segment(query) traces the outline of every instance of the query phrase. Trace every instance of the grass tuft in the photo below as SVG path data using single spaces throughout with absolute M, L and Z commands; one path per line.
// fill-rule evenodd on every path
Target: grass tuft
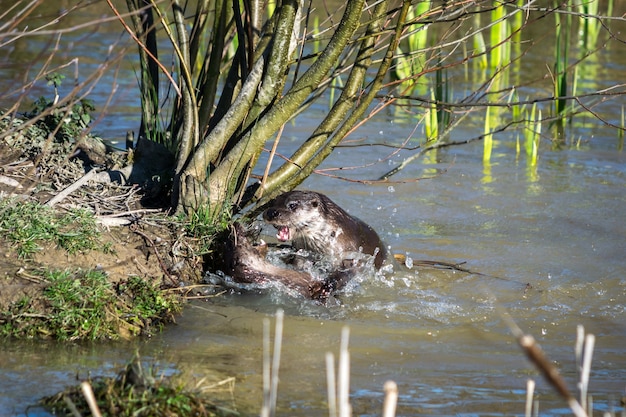
M 164 323 L 173 320 L 173 314 L 180 310 L 180 304 L 174 296 L 165 296 L 162 291 L 140 278 L 133 276 L 113 286 L 104 272 L 92 270 L 86 271 L 43 271 L 30 279 L 38 279 L 43 288 L 41 297 L 23 297 L 0 311 L 0 335 L 5 337 L 26 338 L 50 338 L 60 340 L 92 340 L 125 339 L 142 334 L 151 334 L 153 329 L 160 330 Z
M 228 228 L 230 216 L 230 211 L 225 209 L 220 212 L 225 216 L 216 223 L 214 220 L 213 213 L 208 206 L 202 206 L 195 211 L 185 215 L 179 216 L 178 220 L 185 232 L 190 236 L 197 239 L 197 245 L 195 245 L 198 255 L 210 253 L 214 244 L 214 238 L 222 231 Z
M 0 233 L 12 243 L 19 258 L 28 258 L 36 252 L 42 250 L 41 244 L 47 242 L 53 243 L 66 250 L 69 254 L 103 248 L 99 241 L 100 234 L 93 216 L 89 211 L 82 209 L 73 209 L 63 214 L 59 214 L 49 207 L 33 202 L 24 202 L 13 199 L 0 199 Z M 109 250 L 108 246 L 104 246 L 104 251 Z
M 214 403 L 201 390 L 188 390 L 183 383 L 177 383 L 173 378 L 157 377 L 155 368 L 144 369 L 139 359 L 135 358 L 126 368 L 115 377 L 90 378 L 79 386 L 73 387 L 55 395 L 43 398 L 41 403 L 56 415 L 95 415 L 94 408 L 102 416 L 176 416 L 215 416 L 238 415 L 234 411 L 220 407 Z M 93 393 L 93 401 L 90 405 L 84 393 L 86 385 Z

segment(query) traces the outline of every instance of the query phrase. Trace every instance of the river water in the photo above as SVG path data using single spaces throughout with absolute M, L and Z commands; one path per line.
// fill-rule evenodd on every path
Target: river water
M 384 382 L 391 379 L 399 385 L 398 415 L 421 416 L 523 415 L 526 380 L 535 378 L 541 415 L 569 415 L 568 409 L 528 362 L 501 316 L 505 310 L 524 331 L 534 336 L 575 392 L 578 375 L 573 351 L 578 324 L 597 336 L 590 387 L 597 416 L 606 411 L 624 412 L 620 402 L 626 387 L 626 163 L 617 132 L 608 123 L 619 124 L 625 99 L 621 96 L 593 108 L 606 123 L 588 117 L 578 119 L 566 128 L 566 145 L 558 149 L 550 145 L 551 132 L 546 124 L 537 166 L 530 166 L 525 155 L 515 152 L 515 132 L 498 135 L 490 163 L 483 163 L 483 141 L 441 149 L 417 160 L 388 183 L 361 184 L 316 173 L 300 187 L 322 192 L 376 229 L 393 253 L 408 255 L 411 259 L 458 263 L 477 274 L 431 268 L 395 266 L 393 272 L 363 278 L 340 297 L 341 304 L 327 307 L 277 294 L 234 294 L 190 303 L 176 323 L 154 338 L 127 343 L 69 344 L 3 341 L 0 362 L 0 415 L 46 415 L 42 409 L 25 409 L 43 395 L 53 394 L 76 381 L 76 375 L 113 375 L 138 352 L 146 362 L 155 363 L 165 374 L 179 373 L 207 385 L 235 377 L 234 388 L 223 384 L 216 395 L 243 411 L 256 412 L 262 400 L 262 322 L 281 308 L 286 312 L 278 400 L 279 415 L 326 416 L 325 352 L 338 353 L 342 328 L 350 328 L 351 400 L 355 416 L 380 415 Z M 418 118 L 400 117 L 391 110 L 357 131 L 352 138 L 373 146 L 338 148 L 322 168 L 358 166 L 381 160 L 361 170 L 339 172 L 353 179 L 375 179 L 415 152 L 407 150 L 386 158 L 390 151 L 375 144 L 399 144 L 410 136 Z M 108 74 L 92 93 L 97 105 L 105 103 L 116 82 L 121 85 L 106 116 L 95 126 L 96 132 L 110 138 L 123 137 L 126 130 L 137 129 L 137 101 L 130 92 L 135 81 L 129 63 L 122 63 L 116 79 Z M 620 84 L 626 71 L 624 44 L 612 44 L 593 63 L 594 88 Z M 113 43 L 120 39 L 120 29 L 108 28 L 74 46 L 74 53 L 84 53 L 87 70 L 95 59 L 89 49 L 98 43 Z M 286 127 L 283 142 L 295 146 L 315 127 L 305 121 L 325 112 L 322 105 L 311 108 L 305 119 Z M 482 134 L 482 115 L 470 119 L 450 135 L 453 142 Z M 524 64 L 541 74 L 547 71 L 545 56 L 528 54 Z M 3 70 L 5 82 L 17 80 L 18 65 Z M 550 95 L 539 87 L 534 94 Z M 462 81 L 455 94 L 462 96 Z

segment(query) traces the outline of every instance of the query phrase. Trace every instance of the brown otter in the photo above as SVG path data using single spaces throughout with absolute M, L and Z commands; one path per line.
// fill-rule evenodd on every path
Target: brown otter
M 350 215 L 326 196 L 317 192 L 305 191 L 293 191 L 282 194 L 273 200 L 263 214 L 264 220 L 278 228 L 277 238 L 282 241 L 291 240 L 293 246 L 297 249 L 303 249 L 329 256 L 336 260 L 338 264 L 344 261 L 344 254 L 361 250 L 365 253 L 375 256 L 375 267 L 379 269 L 386 257 L 386 250 L 377 233 L 368 225 L 362 221 Z
M 237 283 L 254 283 L 279 282 L 308 298 L 324 301 L 335 291 L 341 289 L 358 273 L 360 267 L 366 266 L 345 257 L 351 252 L 362 250 L 364 254 L 375 255 L 374 264 L 378 268 L 383 264 L 386 252 L 381 240 L 373 229 L 359 219 L 351 216 L 324 195 L 315 192 L 293 191 L 281 195 L 270 203 L 271 205 L 263 214 L 264 219 L 277 227 L 279 240 L 283 241 L 292 240 L 294 249 L 307 249 L 312 256 L 305 261 L 311 261 L 316 268 L 305 268 L 301 263 L 288 261 L 284 266 L 276 265 L 266 260 L 267 244 L 254 245 L 255 236 L 239 223 L 235 223 L 222 259 L 224 271 Z M 328 264 L 328 260 L 320 262 L 320 255 L 331 258 L 332 264 Z
M 229 246 L 224 253 L 227 273 L 238 283 L 255 283 L 278 282 L 308 298 L 324 301 L 336 288 L 344 285 L 349 278 L 345 278 L 342 271 L 333 271 L 327 279 L 317 279 L 308 272 L 274 265 L 266 260 L 267 245 L 263 242 L 259 245 L 254 245 L 251 240 L 255 238 L 239 223 L 235 223 L 228 242 Z

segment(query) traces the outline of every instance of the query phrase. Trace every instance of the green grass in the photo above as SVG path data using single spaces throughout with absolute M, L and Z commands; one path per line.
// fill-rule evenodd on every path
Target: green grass
M 211 252 L 215 236 L 227 228 L 231 220 L 231 215 L 229 210 L 225 208 L 221 212 L 224 217 L 218 222 L 214 222 L 213 213 L 208 206 L 202 206 L 197 210 L 186 215 L 180 215 L 177 220 L 189 236 L 197 239 L 196 249 L 198 255 L 202 255 Z
M 96 405 L 100 411 L 102 416 L 136 417 L 147 416 L 211 416 L 239 415 L 235 412 L 219 406 L 209 399 L 207 394 L 197 388 L 193 390 L 187 389 L 183 383 L 177 382 L 175 377 L 158 377 L 154 368 L 144 369 L 139 359 L 135 359 L 116 377 L 105 377 L 89 379 L 79 386 L 70 388 L 65 391 L 49 397 L 42 398 L 42 405 L 57 415 L 93 415 L 89 405 L 83 393 L 83 385 L 89 386 L 94 394 Z M 74 407 L 76 411 L 71 410 L 70 404 Z
M 28 258 L 38 251 L 42 250 L 42 243 L 53 243 L 66 250 L 69 254 L 96 249 L 104 249 L 99 240 L 100 234 L 92 214 L 86 210 L 80 209 L 73 209 L 65 213 L 59 213 L 48 207 L 34 202 L 27 202 L 6 198 L 0 200 L 0 234 L 11 243 L 19 258 Z M 109 250 L 109 246 L 104 246 L 105 251 Z
M 5 337 L 24 338 L 49 338 L 59 340 L 96 340 L 125 339 L 145 333 L 150 334 L 154 328 L 160 330 L 163 323 L 172 319 L 173 314 L 180 309 L 179 301 L 173 296 L 164 296 L 162 291 L 140 278 L 132 276 L 120 283 L 113 285 L 104 272 L 92 270 L 84 271 L 50 270 L 40 272 L 37 277 L 41 283 L 39 294 L 28 297 L 24 297 L 0 311 L 0 335 Z

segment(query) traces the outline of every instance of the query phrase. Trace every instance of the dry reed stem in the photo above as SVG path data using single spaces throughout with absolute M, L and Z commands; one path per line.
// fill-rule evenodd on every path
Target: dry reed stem
M 576 346 L 577 348 L 582 345 L 582 351 L 577 353 L 577 360 L 579 362 L 580 370 L 580 379 L 579 386 L 581 407 L 590 415 L 592 414 L 591 404 L 588 405 L 588 394 L 589 378 L 592 358 L 595 341 L 595 336 L 592 334 L 585 335 L 583 326 L 579 325 L 577 329 L 577 341 Z M 580 360 L 581 356 L 578 355 L 582 353 L 582 363 Z
M 275 334 L 274 343 L 274 348 L 272 364 L 271 386 L 270 395 L 270 416 L 273 417 L 276 411 L 277 393 L 278 382 L 279 380 L 278 376 L 282 344 L 284 310 L 279 309 L 276 314 Z
M 531 417 L 532 412 L 533 408 L 533 401 L 535 385 L 536 385 L 534 380 L 529 379 L 528 381 L 527 379 L 527 394 L 526 398 L 525 417 Z
M 96 401 L 93 390 L 89 382 L 83 381 L 80 386 L 86 401 L 93 416 L 96 417 L 101 417 L 102 415 Z
M 263 405 L 260 413 L 261 417 L 271 417 L 275 416 L 276 412 L 278 377 L 282 344 L 283 325 L 284 313 L 283 309 L 278 309 L 276 313 L 276 319 L 273 356 L 270 361 L 270 339 L 269 332 L 270 324 L 269 319 L 264 319 L 263 324 L 264 333 L 263 352 Z
M 384 384 L 385 398 L 383 406 L 383 417 L 395 417 L 397 401 L 398 397 L 398 391 L 397 384 L 393 381 L 389 380 Z
M 350 357 L 348 349 L 349 335 L 349 329 L 347 326 L 342 329 L 339 360 L 338 393 L 339 417 L 350 417 L 352 411 L 349 399 L 350 361 Z
M 518 338 L 518 342 L 531 362 L 541 371 L 544 377 L 557 391 L 564 399 L 568 400 L 573 397 L 566 385 L 558 370 L 548 359 L 541 348 L 536 342 L 533 336 L 525 334 Z
M 577 400 L 572 396 L 567 387 L 564 380 L 554 365 L 548 360 L 540 346 L 536 342 L 534 338 L 530 335 L 523 334 L 518 338 L 518 342 L 531 362 L 540 370 L 544 377 L 548 382 L 561 396 L 565 400 L 576 417 L 588 417 L 586 412 Z
M 263 321 L 263 403 L 260 415 L 262 417 L 268 417 L 269 415 L 270 382 L 270 371 L 271 367 L 270 350 L 270 338 L 269 334 L 270 330 L 270 321 L 266 317 Z
M 573 395 L 571 394 L 558 370 L 548 359 L 541 348 L 536 342 L 533 336 L 525 334 L 523 332 L 507 312 L 503 309 L 499 308 L 502 318 L 508 326 L 513 334 L 516 338 L 520 346 L 528 358 L 539 370 L 547 381 L 559 394 L 566 402 L 576 417 L 588 417 L 587 413 Z
M 326 352 L 326 363 L 327 385 L 328 406 L 329 412 L 329 417 L 337 417 L 337 400 L 335 378 L 334 355 L 330 352 Z

